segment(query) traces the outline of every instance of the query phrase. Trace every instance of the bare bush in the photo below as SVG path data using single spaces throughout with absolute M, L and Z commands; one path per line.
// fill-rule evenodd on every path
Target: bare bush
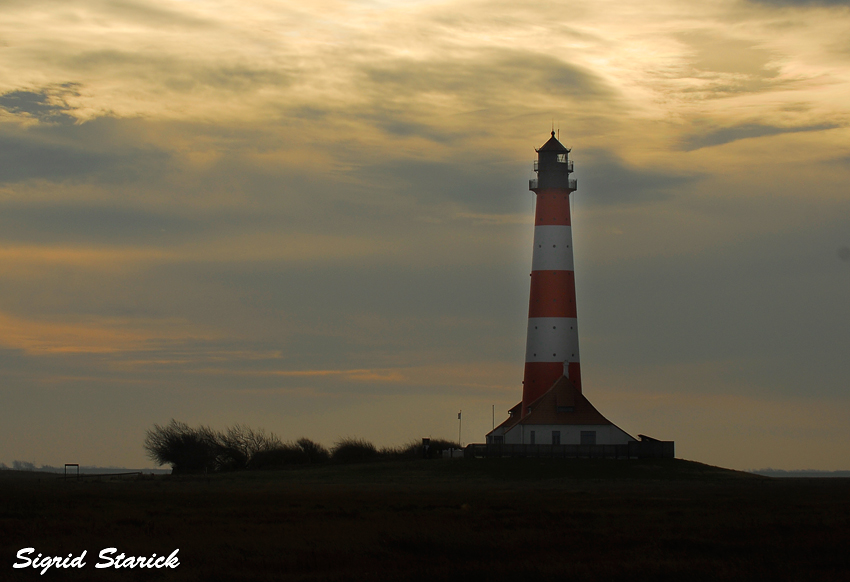
M 168 425 L 162 426 L 156 424 L 148 431 L 143 445 L 149 457 L 159 465 L 170 464 L 174 473 L 230 471 L 246 469 L 275 469 L 298 465 L 321 463 L 331 460 L 340 463 L 347 463 L 380 460 L 399 460 L 420 458 L 424 455 L 421 441 L 414 440 L 398 447 L 382 447 L 379 451 L 371 441 L 350 437 L 339 440 L 330 451 L 320 444 L 304 437 L 293 443 L 284 443 L 274 433 L 266 433 L 263 429 L 255 430 L 243 425 L 236 425 L 220 432 L 205 426 L 193 428 L 184 423 L 172 419 Z M 442 439 L 431 439 L 428 456 L 438 456 L 443 450 L 460 447 L 457 443 Z M 16 461 L 15 468 L 23 468 L 23 463 Z
M 374 460 L 379 457 L 379 453 L 374 444 L 363 439 L 357 439 L 352 437 L 348 437 L 336 442 L 331 452 L 331 459 L 336 462 L 347 463 Z
M 255 430 L 239 424 L 218 435 L 220 447 L 219 453 L 221 470 L 232 470 L 243 469 L 256 464 L 255 458 L 260 455 L 285 447 L 282 442 L 274 433 L 267 434 L 263 429 Z
M 191 428 L 185 423 L 173 420 L 166 426 L 161 426 L 157 424 L 146 432 L 146 438 L 143 446 L 147 450 L 149 458 L 160 465 L 171 464 L 174 473 L 213 471 L 218 468 L 219 458 L 219 444 L 216 433 L 207 427 Z
M 330 452 L 325 447 L 306 438 L 302 438 L 297 441 L 297 444 L 308 458 L 310 463 L 319 463 L 328 461 L 330 458 Z
M 252 468 L 267 468 L 285 465 L 310 462 L 310 458 L 300 445 L 283 443 L 279 437 L 262 429 L 256 430 L 243 425 L 236 425 L 220 432 L 205 426 L 194 428 L 173 419 L 167 426 L 156 425 L 146 433 L 144 445 L 149 457 L 160 465 L 171 464 L 173 473 L 231 471 Z
M 301 438 L 295 443 L 281 443 L 275 446 L 256 452 L 252 457 L 248 468 L 255 469 L 278 469 L 288 466 L 327 462 L 330 458 L 330 454 L 325 447 L 306 438 Z

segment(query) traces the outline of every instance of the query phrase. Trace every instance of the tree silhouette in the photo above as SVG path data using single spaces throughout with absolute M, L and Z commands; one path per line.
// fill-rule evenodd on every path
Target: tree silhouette
M 283 443 L 277 436 L 262 429 L 256 430 L 243 425 L 235 425 L 220 433 L 206 426 L 193 428 L 182 422 L 172 419 L 168 425 L 163 426 L 156 424 L 147 431 L 143 447 L 151 459 L 160 465 L 170 464 L 174 473 L 188 473 L 277 468 L 289 465 L 324 462 L 331 456 L 326 448 L 306 438 L 299 439 L 296 443 Z

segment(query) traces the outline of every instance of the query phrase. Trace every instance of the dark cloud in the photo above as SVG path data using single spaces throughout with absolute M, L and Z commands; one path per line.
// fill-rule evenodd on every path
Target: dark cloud
M 365 167 L 360 170 L 370 176 L 381 175 L 387 185 L 397 185 L 400 190 L 415 197 L 422 206 L 442 205 L 448 202 L 457 203 L 472 212 L 501 213 L 514 213 L 526 208 L 529 194 L 527 178 L 532 177 L 533 150 L 527 163 L 493 163 L 470 156 L 465 164 L 438 161 L 416 160 L 393 160 Z M 581 203 L 597 205 L 644 203 L 668 198 L 677 190 L 703 177 L 693 173 L 669 172 L 654 168 L 639 168 L 632 166 L 608 151 L 587 149 L 574 156 Z
M 700 175 L 669 172 L 648 168 L 636 168 L 627 164 L 610 152 L 602 150 L 586 150 L 575 160 L 579 199 L 584 203 L 597 205 L 645 203 L 670 198 L 676 189 L 682 188 L 700 179 Z
M 143 52 L 111 49 L 65 54 L 60 59 L 66 69 L 83 73 L 94 71 L 101 75 L 109 73 L 121 78 L 134 77 L 147 80 L 154 85 L 163 85 L 171 90 L 188 91 L 202 87 L 243 92 L 255 87 L 287 85 L 291 80 L 291 73 L 286 66 L 272 68 L 256 67 L 244 62 L 224 62 L 211 65 L 206 61 L 196 61 L 155 51 Z
M 368 177 L 381 176 L 384 184 L 415 198 L 423 206 L 429 207 L 450 202 L 459 203 L 472 211 L 497 213 L 516 211 L 516 197 L 521 193 L 528 194 L 526 178 L 531 167 L 531 160 L 527 167 L 512 164 L 492 164 L 471 155 L 464 164 L 437 161 L 402 159 L 373 164 L 359 169 Z
M 309 121 L 323 120 L 327 118 L 329 114 L 329 109 L 315 106 L 297 106 L 299 107 L 284 108 L 287 116 L 301 120 L 311 120 Z
M 833 166 L 843 167 L 842 166 L 850 168 L 850 155 L 846 156 L 834 157 L 830 159 L 825 160 L 825 164 L 826 163 Z
M 514 337 L 521 337 L 527 299 L 527 265 L 479 266 L 410 266 L 350 261 L 336 264 L 308 264 L 286 265 L 272 261 L 249 266 L 239 263 L 160 264 L 145 273 L 141 289 L 130 293 L 149 309 L 159 309 L 163 315 L 187 317 L 194 321 L 214 321 L 240 337 L 265 338 L 288 342 L 287 356 L 317 367 L 340 365 L 354 367 L 381 365 L 404 354 L 449 351 L 448 360 L 458 353 L 470 358 L 475 352 L 489 351 L 488 356 L 510 357 L 508 349 Z M 146 297 L 144 289 L 156 287 L 181 289 L 165 306 L 158 305 L 156 295 Z M 333 305 L 333 314 L 329 319 L 328 308 Z
M 593 115 L 588 111 L 618 100 L 617 93 L 592 71 L 557 58 L 528 51 L 503 49 L 487 49 L 476 52 L 424 61 L 404 58 L 382 60 L 363 67 L 359 86 L 369 99 L 347 112 L 347 120 L 356 120 L 383 131 L 390 140 L 413 136 L 431 141 L 442 146 L 463 147 L 473 131 L 475 140 L 500 132 L 503 126 L 515 123 L 517 115 L 536 115 L 541 113 L 548 119 L 553 113 L 569 111 L 569 116 Z M 525 176 L 524 170 L 517 175 Z
M 370 82 L 386 97 L 416 93 L 433 93 L 478 95 L 477 101 L 479 105 L 515 95 L 520 92 L 527 97 L 533 95 L 547 95 L 571 98 L 601 98 L 610 97 L 612 93 L 601 79 L 588 70 L 555 58 L 525 51 L 505 50 L 483 51 L 472 58 L 464 58 L 420 61 L 401 59 L 365 69 L 365 73 Z
M 209 85 L 215 87 L 232 87 L 243 88 L 251 86 L 278 86 L 287 85 L 292 81 L 287 68 L 259 68 L 237 63 L 236 64 L 207 69 L 202 79 Z
M 752 123 L 711 130 L 701 133 L 695 133 L 683 138 L 679 145 L 680 150 L 690 151 L 728 143 L 744 139 L 791 133 L 819 131 L 837 128 L 841 125 L 829 123 L 792 127 L 783 127 L 757 123 Z
M 743 367 L 730 375 L 779 392 L 795 394 L 806 384 L 808 394 L 844 394 L 850 366 L 845 348 L 850 340 L 850 328 L 846 324 L 850 312 L 846 298 L 845 270 L 832 268 L 835 258 L 824 253 L 815 231 L 824 228 L 823 223 L 810 231 L 773 233 L 759 237 L 744 237 L 694 255 L 636 258 L 605 265 L 593 265 L 577 285 L 587 284 L 592 293 L 579 289 L 579 303 L 592 321 L 607 328 L 597 330 L 612 340 L 605 349 L 626 366 L 665 361 L 743 363 Z M 776 365 L 776 354 L 791 354 L 808 365 L 800 367 Z M 843 225 L 826 227 L 834 234 L 844 229 Z M 777 248 L 787 249 L 783 256 L 771 251 Z M 656 236 L 660 238 L 671 235 L 661 229 Z
M 687 88 L 682 92 L 699 94 L 704 98 L 722 98 L 729 95 L 747 93 L 761 93 L 793 85 L 797 80 L 780 77 L 781 70 L 775 61 L 777 55 L 750 42 L 733 38 L 723 34 L 715 34 L 704 32 L 691 32 L 682 34 L 677 37 L 689 47 L 691 54 L 689 60 L 691 69 L 685 75 L 699 78 L 702 82 L 698 85 Z
M 65 100 L 66 96 L 79 94 L 75 91 L 80 85 L 73 83 L 67 83 L 33 91 L 27 90 L 15 90 L 0 95 L 0 106 L 13 114 L 29 116 L 45 123 L 51 123 L 70 124 L 76 122 L 76 117 L 66 112 L 73 111 Z
M 163 9 L 161 5 L 155 6 L 148 2 L 136 2 L 125 0 L 112 0 L 102 3 L 102 9 L 113 18 L 122 19 L 137 26 L 141 23 L 160 29 L 167 28 L 206 27 L 215 26 L 213 22 L 202 19 L 184 12 Z
M 449 143 L 463 136 L 463 133 L 458 131 L 446 131 L 420 123 L 408 120 L 401 119 L 394 115 L 388 115 L 385 113 L 373 119 L 374 124 L 386 132 L 393 135 L 401 137 L 414 136 L 422 137 L 440 143 Z
M 98 206 L 74 205 L 59 203 L 48 206 L 26 206 L 4 205 L 0 218 L 0 240 L 22 243 L 53 244 L 109 243 L 118 245 L 137 244 L 173 244 L 176 240 L 185 239 L 203 230 L 203 223 L 198 219 L 136 209 Z
M 110 118 L 99 118 L 86 123 L 71 125 L 63 124 L 47 125 L 23 128 L 8 126 L 0 133 L 0 182 L 18 182 L 34 179 L 54 181 L 89 178 L 111 183 L 133 181 L 148 176 L 156 176 L 162 172 L 169 159 L 169 153 L 140 142 L 132 137 L 138 130 L 132 120 L 121 120 Z
M 57 181 L 101 172 L 121 162 L 120 157 L 108 152 L 96 152 L 78 147 L 39 142 L 22 136 L 0 135 L 0 182 L 17 182 L 30 179 L 41 179 Z

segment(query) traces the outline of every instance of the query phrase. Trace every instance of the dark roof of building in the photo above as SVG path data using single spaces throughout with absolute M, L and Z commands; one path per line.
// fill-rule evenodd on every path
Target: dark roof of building
M 542 152 L 548 152 L 552 151 L 560 153 L 565 153 L 570 151 L 558 141 L 555 136 L 555 132 L 552 130 L 551 137 L 543 146 L 535 151 Z
M 531 411 L 518 422 L 524 425 L 609 425 L 613 424 L 600 413 L 595 408 L 579 391 L 569 378 L 562 376 L 550 389 L 536 400 L 530 404 Z

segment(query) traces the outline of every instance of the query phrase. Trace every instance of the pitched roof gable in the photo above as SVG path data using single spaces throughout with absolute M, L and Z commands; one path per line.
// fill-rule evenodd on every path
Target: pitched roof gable
M 519 421 L 520 425 L 612 425 L 578 390 L 571 380 L 563 375 L 550 389 L 536 400 L 530 404 L 531 411 Z

